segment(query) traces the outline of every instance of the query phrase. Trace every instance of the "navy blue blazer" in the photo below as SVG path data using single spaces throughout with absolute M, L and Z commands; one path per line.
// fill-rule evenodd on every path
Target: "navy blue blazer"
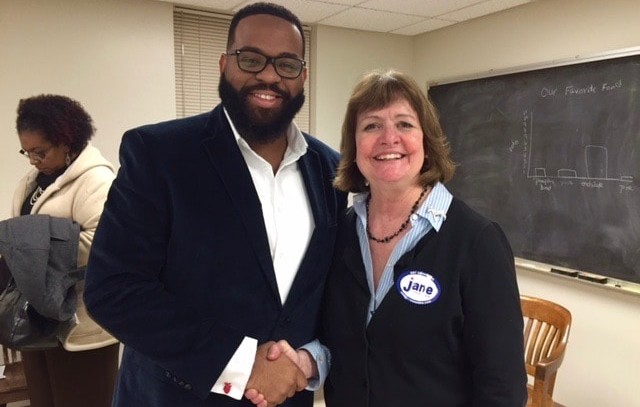
M 247 400 L 236 401 L 226 396 L 209 393 L 210 389 L 245 336 L 257 338 L 259 343 L 284 338 L 297 347 L 315 338 L 322 291 L 334 246 L 338 213 L 346 206 L 346 196 L 333 189 L 332 182 L 339 157 L 334 150 L 305 133 L 309 151 L 298 161 L 316 224 L 312 237 L 285 304 L 280 299 L 258 196 L 249 172 L 222 109 L 219 105 L 210 113 L 133 129 L 124 134 L 120 149 L 121 168 L 111 188 L 93 243 L 87 270 L 85 296 L 87 308 L 95 320 L 126 345 L 113 406 L 157 407 L 234 406 L 252 406 Z M 312 406 L 312 393 L 303 391 L 283 405 L 290 406 Z

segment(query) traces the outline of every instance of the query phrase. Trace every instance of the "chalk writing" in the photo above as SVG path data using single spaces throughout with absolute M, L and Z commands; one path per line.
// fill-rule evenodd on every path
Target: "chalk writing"
M 567 86 L 565 89 L 565 95 L 578 95 L 595 94 L 596 92 L 596 87 L 592 84 L 588 86 L 587 87 L 577 88 L 572 85 Z
M 626 185 L 620 184 L 619 186 L 618 184 L 619 190 L 620 194 L 621 193 L 629 191 L 633 191 L 634 189 L 632 185 Z
M 621 89 L 624 87 L 622 79 L 616 79 L 609 82 L 604 82 L 597 84 L 575 85 L 573 84 L 564 86 L 564 95 L 569 97 L 573 96 L 594 95 L 600 92 L 609 92 Z M 541 88 L 539 93 L 542 98 L 552 98 L 558 96 L 558 88 L 556 87 L 546 86 Z
M 540 93 L 543 98 L 552 96 L 556 96 L 557 92 L 557 88 L 551 88 L 543 87 Z
M 603 83 L 601 89 L 603 91 L 610 91 L 622 88 L 622 80 L 619 80 L 611 84 L 609 83 Z
M 529 129 L 528 125 L 529 121 L 529 114 L 528 110 L 523 111 L 522 124 L 522 138 L 523 142 L 522 147 L 522 172 L 526 175 L 528 171 L 528 166 L 529 162 L 528 157 L 528 149 Z
M 580 184 L 581 186 L 591 188 L 603 188 L 604 186 L 603 182 L 599 181 L 582 181 Z
M 550 191 L 554 185 L 555 181 L 551 179 L 545 178 L 536 178 L 534 183 L 538 186 L 541 191 Z

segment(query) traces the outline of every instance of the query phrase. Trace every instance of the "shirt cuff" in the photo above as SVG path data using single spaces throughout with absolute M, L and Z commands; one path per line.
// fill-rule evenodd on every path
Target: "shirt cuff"
M 302 349 L 308 351 L 316 363 L 318 371 L 318 377 L 309 378 L 306 390 L 312 391 L 316 391 L 320 389 L 326 379 L 331 363 L 331 355 L 329 349 L 323 345 L 322 345 L 317 339 L 300 347 Z
M 212 387 L 211 392 L 226 395 L 237 400 L 243 399 L 242 398 L 254 364 L 257 347 L 257 339 L 245 337 L 229 361 L 218 379 Z

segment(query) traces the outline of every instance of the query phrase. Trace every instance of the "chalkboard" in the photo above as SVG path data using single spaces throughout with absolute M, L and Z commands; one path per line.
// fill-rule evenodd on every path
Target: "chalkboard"
M 453 193 L 479 212 L 499 223 L 505 231 L 517 257 L 596 274 L 634 283 L 640 283 L 640 106 L 640 55 L 622 56 L 430 86 L 429 93 L 440 113 L 442 125 L 451 144 L 453 157 L 458 165 L 455 178 L 446 185 Z

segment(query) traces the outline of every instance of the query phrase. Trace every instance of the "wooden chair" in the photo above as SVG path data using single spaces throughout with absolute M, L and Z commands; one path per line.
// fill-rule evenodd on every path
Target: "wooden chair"
M 20 353 L 19 352 L 0 345 L 2 360 L 0 360 L 0 364 L 5 365 L 4 379 L 0 379 L 0 407 L 5 407 L 7 403 L 29 400 L 25 375 Z
M 521 305 L 524 318 L 524 334 L 525 362 L 527 374 L 533 378 L 533 385 L 528 385 L 528 401 L 527 406 L 536 407 L 555 407 L 562 406 L 552 400 L 553 393 L 557 372 L 563 360 L 569 335 L 572 318 L 570 311 L 559 305 L 547 300 L 525 296 L 521 296 Z

